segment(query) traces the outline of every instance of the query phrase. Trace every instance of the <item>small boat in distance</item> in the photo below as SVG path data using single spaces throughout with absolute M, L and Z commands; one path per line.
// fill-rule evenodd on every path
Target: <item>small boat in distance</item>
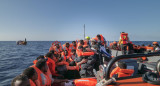
M 15 43 L 18 45 L 26 45 L 27 44 L 26 37 L 24 41 L 20 40 Z

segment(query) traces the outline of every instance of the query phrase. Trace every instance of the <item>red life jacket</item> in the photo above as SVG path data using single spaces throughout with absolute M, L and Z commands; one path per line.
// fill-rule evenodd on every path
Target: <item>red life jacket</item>
M 82 79 L 78 79 L 74 80 L 75 86 L 96 86 L 97 82 L 97 80 L 92 78 L 80 78 Z
M 68 49 L 64 43 L 63 48 L 63 50 L 67 50 L 70 55 L 71 49 L 72 51 L 72 46 L 70 45 Z
M 33 64 L 35 64 L 39 61 L 35 60 L 34 59 Z
M 41 73 L 41 69 L 40 71 L 34 64 L 33 66 L 30 67 L 32 67 L 36 70 L 38 77 L 38 82 L 40 82 L 40 86 L 50 86 L 50 84 L 51 86 L 50 81 L 47 75 L 45 75 L 42 71 Z
M 55 62 L 50 58 L 48 58 L 47 63 L 48 66 L 50 71 L 53 76 L 59 76 L 56 71 L 56 69 L 55 71 L 56 66 Z
M 84 52 L 81 50 L 77 49 L 76 54 L 77 52 L 78 57 L 83 56 L 90 56 L 96 54 L 93 52 Z
M 121 33 L 122 44 L 127 44 L 128 42 L 128 33 Z
M 134 72 L 134 70 L 130 69 L 120 69 L 119 67 L 115 67 L 117 68 L 113 69 L 110 75 L 111 78 L 114 74 L 118 74 L 118 78 L 122 77 L 131 76 Z
M 29 78 L 30 84 L 30 86 L 36 86 L 36 84 L 30 79 Z
M 104 39 L 104 38 L 100 33 L 101 39 L 101 44 L 104 45 L 105 44 Z M 93 38 L 94 40 L 98 41 L 98 37 L 96 36 L 97 37 Z

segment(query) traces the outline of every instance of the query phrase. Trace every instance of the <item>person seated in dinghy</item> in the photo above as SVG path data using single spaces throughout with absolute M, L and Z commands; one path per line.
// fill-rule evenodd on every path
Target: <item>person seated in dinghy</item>
M 158 43 L 159 42 L 155 42 L 151 43 L 153 44 L 153 52 L 159 52 L 160 51 L 160 47 Z

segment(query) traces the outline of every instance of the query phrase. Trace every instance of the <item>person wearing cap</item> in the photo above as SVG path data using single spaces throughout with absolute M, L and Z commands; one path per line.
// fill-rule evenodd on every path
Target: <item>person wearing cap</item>
M 90 47 L 90 43 L 89 40 L 90 42 L 90 37 L 88 36 L 86 36 L 84 42 L 84 46 L 86 46 Z
M 158 43 L 159 42 L 155 42 L 151 43 L 153 44 L 153 52 L 157 52 L 160 51 L 160 47 Z

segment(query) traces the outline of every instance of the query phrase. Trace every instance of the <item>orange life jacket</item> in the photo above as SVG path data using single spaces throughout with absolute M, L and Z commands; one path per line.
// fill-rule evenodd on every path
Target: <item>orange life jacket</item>
M 153 47 L 150 47 L 146 46 L 146 50 L 148 51 L 150 51 L 148 50 L 153 51 Z
M 58 50 L 56 46 L 54 46 L 53 49 L 55 52 L 55 54 L 60 54 L 62 51 L 62 47 L 60 46 Z
M 130 69 L 121 69 L 118 67 L 117 67 L 113 70 L 112 71 L 110 75 L 111 78 L 114 74 L 118 74 L 118 78 L 122 77 L 131 76 L 134 72 L 134 70 Z
M 77 47 L 77 42 L 75 47 L 74 45 L 73 47 L 73 44 L 71 44 L 70 43 L 71 49 L 75 49 L 76 51 Z
M 33 64 L 35 64 L 39 61 L 35 60 L 34 59 Z
M 81 50 L 77 49 L 76 54 L 77 52 L 78 57 L 83 56 L 90 56 L 96 54 L 93 52 L 84 52 Z
M 30 84 L 30 86 L 36 86 L 36 84 L 30 79 L 29 78 Z
M 40 86 L 50 86 L 50 84 L 51 86 L 50 81 L 47 75 L 45 75 L 42 71 L 41 73 L 41 69 L 40 71 L 34 64 L 33 66 L 30 67 L 32 67 L 36 70 L 38 77 L 38 81 L 40 82 Z
M 50 58 L 48 58 L 47 63 L 47 64 L 49 67 L 49 69 L 52 75 L 55 76 L 59 76 L 56 71 L 56 69 L 55 71 L 56 66 L 55 62 Z
M 104 45 L 105 44 L 104 39 L 104 38 L 100 33 L 101 39 L 102 44 L 101 42 L 101 44 Z M 98 41 L 98 37 L 96 36 L 97 37 L 93 38 L 94 40 Z
M 82 79 L 78 79 L 74 80 L 75 86 L 96 86 L 97 82 L 97 80 L 92 78 L 80 78 Z
M 128 33 L 121 33 L 122 44 L 127 44 L 128 42 Z
M 52 82 L 53 82 L 52 79 L 52 75 L 49 68 L 48 68 L 47 72 L 44 74 L 47 76 L 48 80 L 49 86 L 51 86 Z

